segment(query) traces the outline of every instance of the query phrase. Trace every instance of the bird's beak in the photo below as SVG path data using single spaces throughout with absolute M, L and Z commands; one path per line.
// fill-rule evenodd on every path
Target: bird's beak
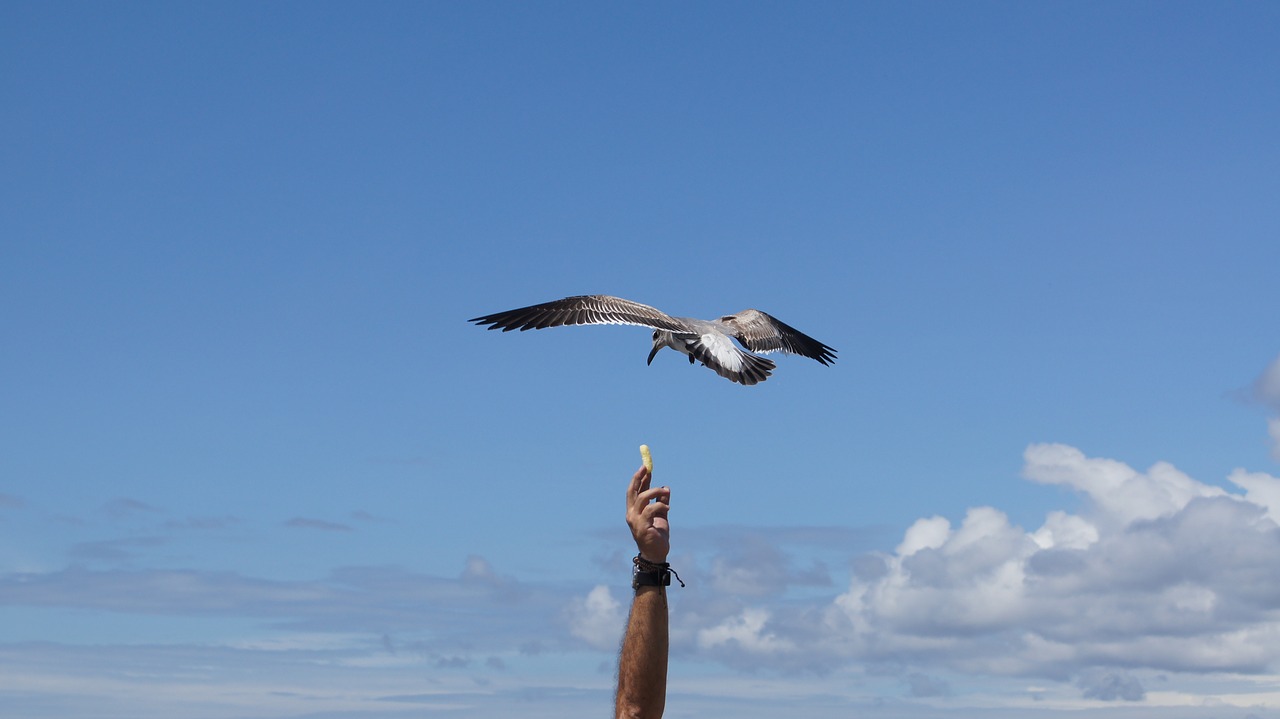
M 657 353 L 658 353 L 663 346 L 659 344 L 655 344 L 652 349 L 648 356 L 646 364 L 650 366 L 652 362 Z

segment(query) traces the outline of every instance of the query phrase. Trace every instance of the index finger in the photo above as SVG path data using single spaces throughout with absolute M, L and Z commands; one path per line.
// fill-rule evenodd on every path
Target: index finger
M 633 504 L 638 494 L 648 489 L 651 479 L 651 475 L 647 469 L 642 466 L 636 472 L 633 476 L 627 490 L 627 505 Z

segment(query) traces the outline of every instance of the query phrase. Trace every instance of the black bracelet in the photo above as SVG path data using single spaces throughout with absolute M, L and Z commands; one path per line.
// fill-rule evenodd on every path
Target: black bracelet
M 644 586 L 669 586 L 673 575 L 682 587 L 686 586 L 676 572 L 670 567 L 669 563 L 658 563 L 645 560 L 638 553 L 633 560 L 633 566 L 632 587 L 637 590 Z

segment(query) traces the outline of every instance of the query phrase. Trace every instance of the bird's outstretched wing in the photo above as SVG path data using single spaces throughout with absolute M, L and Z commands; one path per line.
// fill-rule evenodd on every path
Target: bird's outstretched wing
M 504 331 L 538 329 L 569 325 L 591 325 L 614 324 L 642 326 L 676 332 L 687 332 L 687 328 L 672 317 L 650 306 L 617 297 L 602 295 L 575 296 L 531 306 L 483 316 L 468 320 L 491 330 L 500 329 Z
M 754 352 L 767 353 L 778 351 L 811 358 L 825 365 L 829 365 L 836 360 L 836 350 L 804 334 L 764 312 L 753 309 L 748 309 L 733 315 L 722 317 L 720 321 L 732 329 L 732 334 L 746 347 Z

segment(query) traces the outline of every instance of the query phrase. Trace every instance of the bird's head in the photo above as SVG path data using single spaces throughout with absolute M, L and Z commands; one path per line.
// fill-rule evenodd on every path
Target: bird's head
M 672 335 L 670 332 L 663 330 L 654 330 L 652 337 L 652 348 L 648 356 L 646 364 L 650 365 L 658 352 L 665 346 L 669 346 Z

